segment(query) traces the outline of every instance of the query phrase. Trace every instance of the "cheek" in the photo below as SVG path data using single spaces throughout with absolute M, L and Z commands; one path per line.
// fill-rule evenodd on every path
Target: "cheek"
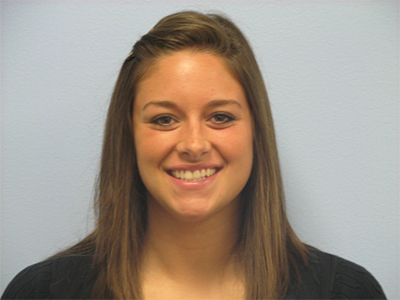
M 143 176 L 143 171 L 147 170 L 150 162 L 153 161 L 156 156 L 156 151 L 157 147 L 151 147 L 152 142 L 153 138 L 150 136 L 143 130 L 139 127 L 134 131 L 135 147 L 137 158 L 137 162 L 140 174 Z
M 159 163 L 170 152 L 173 147 L 172 142 L 173 139 L 167 134 L 159 134 L 159 132 L 152 130 L 147 130 L 146 128 L 142 130 L 139 129 L 135 131 L 135 145 L 137 156 L 139 169 L 144 166 L 155 165 Z
M 253 137 L 251 129 L 247 127 L 241 130 L 236 130 L 229 133 L 225 134 L 219 138 L 219 143 L 221 151 L 223 151 L 227 159 L 228 159 L 232 162 L 235 162 L 239 165 L 245 167 L 252 165 L 253 155 Z
M 160 147 L 154 145 L 153 139 L 149 136 L 138 133 L 135 135 L 136 141 L 135 139 L 135 144 L 137 160 L 137 165 L 140 176 L 147 190 L 151 189 L 152 179 L 156 173 L 155 171 L 159 164 L 159 160 L 158 157 L 160 156 L 159 151 Z

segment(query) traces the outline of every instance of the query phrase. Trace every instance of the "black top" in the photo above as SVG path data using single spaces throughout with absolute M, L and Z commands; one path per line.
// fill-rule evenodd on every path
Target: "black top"
M 362 267 L 339 257 L 316 250 L 310 250 L 310 267 L 300 267 L 301 282 L 294 276 L 285 299 L 386 299 L 382 288 L 372 275 Z M 30 266 L 19 273 L 10 283 L 3 294 L 2 299 L 90 299 L 93 286 L 97 276 L 96 270 L 91 267 L 92 257 L 88 255 L 73 255 L 53 258 Z

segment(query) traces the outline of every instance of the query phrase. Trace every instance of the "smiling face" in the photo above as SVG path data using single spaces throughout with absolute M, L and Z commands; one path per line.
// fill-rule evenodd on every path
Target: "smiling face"
M 236 214 L 239 195 L 248 180 L 252 168 L 253 156 L 253 139 L 251 113 L 241 84 L 231 75 L 222 59 L 212 54 L 190 51 L 181 51 L 162 57 L 139 84 L 134 104 L 133 117 L 134 137 L 140 175 L 148 193 L 148 201 L 149 209 L 178 218 L 193 221 L 204 220 L 219 213 Z

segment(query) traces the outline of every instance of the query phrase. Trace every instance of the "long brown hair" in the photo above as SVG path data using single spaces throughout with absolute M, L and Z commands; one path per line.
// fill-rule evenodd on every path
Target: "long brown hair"
M 99 275 L 93 291 L 93 298 L 142 299 L 140 280 L 140 261 L 142 246 L 146 232 L 147 212 L 144 186 L 137 168 L 132 125 L 133 104 L 137 85 L 159 58 L 170 53 L 186 49 L 211 53 L 222 58 L 232 73 L 243 86 L 252 113 L 254 133 L 254 158 L 252 171 L 247 184 L 242 192 L 243 210 L 237 252 L 244 263 L 246 283 L 246 299 L 275 299 L 284 297 L 297 262 L 307 263 L 306 247 L 297 237 L 291 227 L 286 216 L 283 190 L 273 123 L 269 102 L 263 79 L 252 50 L 242 33 L 230 20 L 219 15 L 193 12 L 182 12 L 165 17 L 135 44 L 132 51 L 123 64 L 111 100 L 106 124 L 100 172 L 98 179 L 98 189 L 95 205 L 98 216 L 96 230 L 83 241 L 69 250 L 69 252 L 86 249 L 94 249 L 94 261 L 99 271 Z

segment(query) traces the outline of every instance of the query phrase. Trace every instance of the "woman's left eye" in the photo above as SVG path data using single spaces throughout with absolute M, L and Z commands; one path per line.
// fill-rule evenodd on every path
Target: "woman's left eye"
M 235 120 L 235 117 L 230 114 L 226 113 L 217 113 L 213 115 L 212 115 L 210 119 L 213 123 L 218 124 L 225 124 Z

